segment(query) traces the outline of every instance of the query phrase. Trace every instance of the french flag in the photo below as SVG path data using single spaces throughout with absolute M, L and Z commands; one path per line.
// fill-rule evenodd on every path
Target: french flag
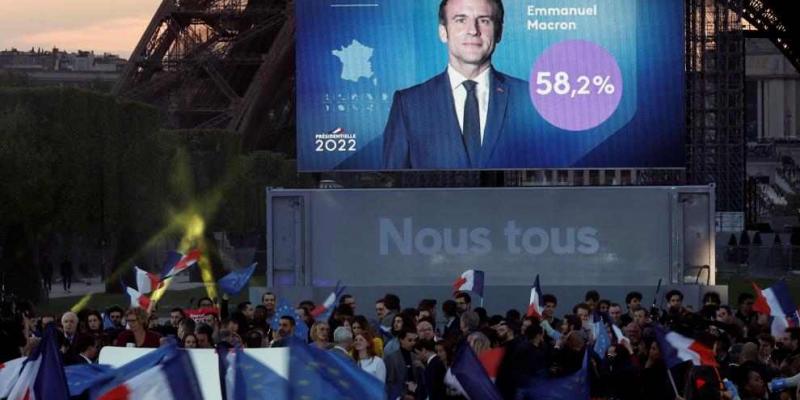
M 97 388 L 92 397 L 98 400 L 122 400 L 145 399 L 176 400 L 201 399 L 202 396 L 192 362 L 186 352 L 178 349 L 174 343 L 162 347 L 119 368 L 114 373 L 118 375 L 110 382 L 101 388 Z
M 126 287 L 126 293 L 130 300 L 130 308 L 137 308 L 148 309 L 150 305 L 150 299 L 145 295 L 130 287 Z
M 139 292 L 145 294 L 152 292 L 154 290 L 159 288 L 161 284 L 158 275 L 148 272 L 134 265 L 134 269 L 136 277 L 137 287 Z
M 329 315 L 337 304 L 339 299 L 345 290 L 345 286 L 342 286 L 340 280 L 336 286 L 333 292 L 329 294 L 323 303 L 316 306 L 310 313 L 315 319 L 324 314 Z M 322 319 L 327 320 L 327 317 Z
M 710 366 L 717 367 L 718 365 L 712 350 L 693 339 L 686 337 L 675 332 L 669 331 L 660 326 L 655 326 L 656 339 L 658 343 L 664 360 L 668 368 L 671 368 L 686 361 L 690 361 L 697 366 Z
M 754 310 L 759 313 L 768 315 L 772 317 L 771 332 L 772 336 L 781 336 L 785 334 L 786 328 L 797 326 L 797 309 L 792 299 L 788 288 L 784 280 L 779 280 L 770 287 L 762 290 L 753 281 L 752 285 L 756 294 L 756 300 L 753 306 Z
M 53 322 L 46 327 L 42 340 L 39 345 L 24 362 L 16 381 L 8 394 L 7 400 L 69 400 L 69 393 L 64 368 L 56 340 L 58 333 Z
M 165 272 L 162 280 L 169 278 L 187 269 L 198 262 L 202 254 L 199 249 L 193 249 L 185 254 L 174 251 L 168 253 L 167 261 L 164 268 Z
M 542 307 L 541 303 L 542 293 L 540 286 L 539 276 L 537 273 L 533 287 L 531 289 L 529 304 L 527 314 L 527 316 L 531 317 L 542 318 Z
M 16 359 L 10 360 L 0 364 L 0 398 L 7 398 L 18 378 L 27 357 L 21 357 Z
M 467 343 L 461 343 L 457 349 L 451 369 L 452 373 L 463 390 L 469 399 L 494 400 L 502 400 L 502 397 L 483 365 Z
M 482 297 L 483 297 L 484 280 L 484 271 L 470 269 L 461 274 L 461 276 L 457 279 L 453 285 L 454 293 L 462 291 L 470 291 L 475 293 Z

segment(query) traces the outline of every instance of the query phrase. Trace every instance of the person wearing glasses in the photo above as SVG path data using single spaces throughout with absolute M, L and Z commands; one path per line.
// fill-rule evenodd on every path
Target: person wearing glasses
M 129 328 L 119 334 L 115 342 L 115 346 L 124 347 L 153 348 L 159 347 L 161 336 L 155 332 L 147 329 L 149 318 L 148 314 L 144 309 L 138 308 L 131 308 L 126 312 L 125 317 L 128 327 Z

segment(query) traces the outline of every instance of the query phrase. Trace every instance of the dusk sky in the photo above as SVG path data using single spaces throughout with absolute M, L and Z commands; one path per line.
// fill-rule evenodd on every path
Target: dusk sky
M 32 47 L 47 49 L 54 47 L 71 51 L 80 50 L 93 50 L 98 53 L 109 52 L 128 57 L 162 0 L 42 0 L 26 1 L 0 0 L 0 50 L 15 47 L 21 50 L 28 50 Z

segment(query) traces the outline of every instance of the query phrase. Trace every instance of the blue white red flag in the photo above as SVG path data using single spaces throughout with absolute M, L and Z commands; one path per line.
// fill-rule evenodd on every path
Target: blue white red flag
M 130 287 L 125 287 L 126 293 L 130 301 L 130 308 L 137 308 L 148 309 L 150 305 L 150 301 L 149 297 L 145 295 Z
M 457 349 L 451 369 L 451 371 L 470 399 L 475 400 L 502 400 L 501 395 L 487 373 L 483 365 L 467 343 L 462 343 Z
M 199 249 L 191 249 L 188 253 L 184 254 L 176 251 L 172 251 L 168 253 L 167 261 L 164 266 L 164 273 L 162 279 L 163 281 L 187 269 L 198 262 L 202 254 Z
M 134 269 L 136 277 L 137 289 L 139 293 L 145 294 L 149 293 L 158 288 L 161 284 L 158 275 L 148 272 L 134 265 Z
M 217 283 L 224 292 L 230 295 L 238 295 L 247 284 L 254 272 L 258 263 L 254 262 L 248 267 L 233 271 L 221 278 Z
M 16 382 L 22 369 L 24 362 L 28 357 L 21 357 L 16 359 L 10 360 L 0 364 L 0 398 L 6 398 Z
M 798 318 L 796 306 L 792 299 L 788 288 L 785 281 L 781 280 L 776 282 L 770 287 L 762 290 L 754 283 L 752 284 L 756 295 L 756 300 L 753 309 L 757 312 L 768 315 L 772 317 L 771 332 L 772 336 L 781 336 L 785 334 L 786 328 L 798 326 Z
M 69 393 L 64 368 L 56 338 L 58 334 L 54 324 L 50 323 L 46 328 L 41 342 L 25 361 L 17 379 L 7 398 L 9 400 L 69 400 Z
M 147 399 L 170 400 L 198 400 L 203 399 L 198 383 L 194 368 L 188 354 L 173 343 L 164 346 L 153 352 L 138 358 L 119 368 L 115 372 L 117 376 L 113 381 L 95 393 L 93 397 L 98 400 L 120 400 Z
M 655 328 L 656 338 L 663 358 L 668 368 L 671 368 L 686 361 L 690 361 L 697 366 L 719 366 L 712 350 L 697 341 L 693 339 L 668 330 L 656 324 Z
M 462 291 L 470 291 L 475 293 L 482 297 L 483 297 L 484 281 L 484 272 L 479 270 L 470 269 L 461 274 L 459 278 L 454 282 L 453 287 L 454 293 Z
M 337 281 L 334 291 L 330 293 L 323 303 L 318 305 L 312 310 L 310 314 L 316 319 L 320 319 L 322 321 L 327 321 L 330 317 L 330 315 L 338 303 L 339 299 L 345 290 L 345 286 L 341 285 L 341 281 Z
M 537 273 L 534 283 L 533 287 L 531 289 L 529 304 L 527 312 L 527 316 L 532 317 L 542 318 L 542 293 L 539 280 L 539 276 Z

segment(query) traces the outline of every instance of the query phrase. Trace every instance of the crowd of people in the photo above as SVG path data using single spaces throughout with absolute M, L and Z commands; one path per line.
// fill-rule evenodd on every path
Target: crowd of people
M 19 332 L 4 332 L 3 361 L 31 352 L 47 323 L 56 322 L 62 334 L 60 343 L 65 364 L 94 363 L 102 346 L 156 347 L 171 339 L 186 348 L 213 348 L 220 346 L 254 348 L 287 346 L 300 324 L 307 326 L 307 343 L 353 363 L 385 384 L 387 399 L 459 399 L 468 397 L 450 369 L 458 345 L 469 345 L 504 399 L 522 398 L 534 379 L 565 377 L 585 369 L 592 399 L 687 399 L 798 399 L 799 392 L 792 384 L 770 385 L 771 381 L 800 374 L 800 328 L 789 328 L 774 337 L 770 332 L 770 317 L 754 312 L 755 297 L 747 292 L 739 296 L 735 309 L 721 303 L 719 295 L 707 292 L 698 311 L 683 305 L 683 294 L 675 289 L 665 295 L 666 309 L 643 306 L 641 293 L 629 292 L 622 304 L 602 298 L 597 291 L 586 292 L 585 301 L 568 308 L 559 305 L 556 296 L 547 293 L 541 297 L 540 315 L 526 315 L 515 309 L 493 316 L 481 307 L 474 307 L 469 293 L 459 292 L 439 305 L 435 299 L 423 299 L 413 307 L 402 308 L 399 296 L 388 294 L 374 302 L 374 309 L 365 310 L 352 295 L 344 294 L 328 318 L 315 318 L 313 301 L 300 301 L 294 315 L 276 315 L 277 295 L 266 292 L 257 306 L 245 301 L 231 308 L 224 297 L 218 304 L 208 298 L 201 299 L 192 310 L 173 308 L 162 325 L 156 315 L 138 307 L 125 310 L 115 305 L 101 312 L 90 310 L 35 317 L 31 307 L 22 306 Z M 712 352 L 718 366 L 694 366 L 690 361 L 668 369 L 656 336 L 656 329 L 664 329 L 689 337 Z M 606 329 L 610 344 L 597 355 L 598 323 Z

